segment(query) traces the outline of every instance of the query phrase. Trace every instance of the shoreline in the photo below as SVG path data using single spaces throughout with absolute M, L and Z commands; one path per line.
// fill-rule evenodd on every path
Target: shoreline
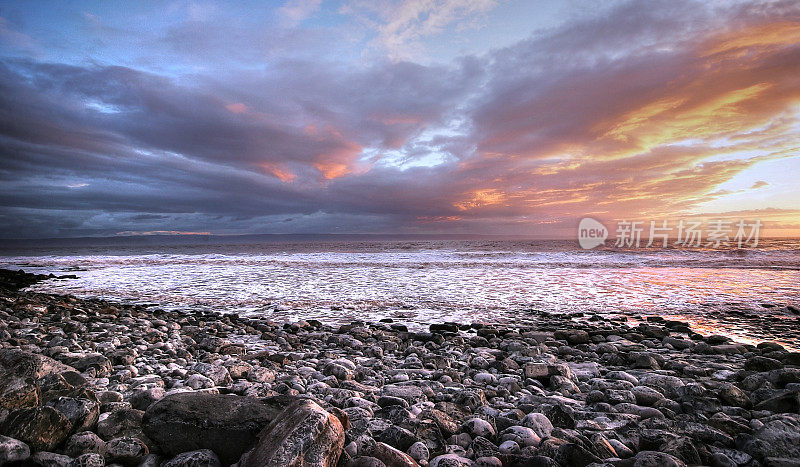
M 653 318 L 637 325 L 596 318 L 583 323 L 553 314 L 535 326 L 514 327 L 447 323 L 430 325 L 426 332 L 411 332 L 399 322 L 357 322 L 333 327 L 314 320 L 288 324 L 212 312 L 191 313 L 18 290 L 46 277 L 5 271 L 0 276 L 0 435 L 0 460 L 26 465 L 254 465 L 267 459 L 276 466 L 290 461 L 280 453 L 295 453 L 312 465 L 375 466 L 385 465 L 484 466 L 551 465 L 796 465 L 800 458 L 800 355 L 774 343 L 740 344 L 721 336 L 703 336 L 692 331 L 686 323 Z M 318 427 L 300 432 L 288 424 Z M 200 433 L 191 427 L 198 424 L 213 428 Z

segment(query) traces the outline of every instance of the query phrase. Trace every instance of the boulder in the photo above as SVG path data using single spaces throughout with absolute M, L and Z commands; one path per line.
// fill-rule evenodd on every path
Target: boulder
M 258 445 L 248 454 L 244 463 L 239 463 L 245 467 L 259 467 L 265 465 L 319 467 L 335 467 L 344 446 L 344 430 L 342 424 L 338 418 L 327 412 L 314 402 L 306 399 L 300 399 L 285 408 L 259 435 Z
M 793 391 L 762 401 L 755 406 L 755 410 L 764 410 L 776 413 L 800 413 L 800 392 Z
M 754 431 L 751 439 L 744 444 L 742 450 L 749 454 L 761 462 L 769 457 L 784 458 L 800 458 L 800 414 L 777 414 L 763 420 L 763 425 Z
M 40 387 L 36 384 L 38 380 L 49 375 L 75 370 L 71 367 L 44 356 L 13 349 L 0 349 L 0 409 L 12 410 L 16 408 L 33 407 L 39 404 Z
M 4 421 L 0 430 L 4 434 L 27 443 L 35 451 L 50 451 L 64 441 L 69 434 L 72 427 L 69 421 L 62 413 L 51 407 L 36 407 L 34 408 L 23 408 L 12 411 Z
M 230 395 L 185 392 L 168 395 L 154 403 L 145 412 L 142 422 L 143 431 L 165 454 L 171 456 L 190 451 L 209 449 L 216 453 L 224 465 L 234 464 L 243 454 L 254 446 L 257 440 L 257 435 L 291 402 L 297 399 L 287 396 L 280 396 L 263 399 L 259 399 Z

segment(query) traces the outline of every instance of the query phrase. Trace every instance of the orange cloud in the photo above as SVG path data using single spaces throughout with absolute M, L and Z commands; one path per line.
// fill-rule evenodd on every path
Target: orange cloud
M 289 182 L 293 181 L 297 177 L 294 173 L 289 170 L 284 168 L 278 164 L 266 162 L 258 164 L 266 173 L 275 177 L 284 182 Z
M 800 24 L 793 21 L 777 21 L 769 23 L 750 26 L 715 37 L 707 44 L 707 50 L 703 53 L 704 57 L 726 53 L 736 53 L 739 57 L 759 49 L 791 45 L 800 42 Z
M 311 165 L 321 172 L 323 177 L 328 180 L 337 178 L 364 170 L 364 167 L 358 166 L 357 161 L 359 156 L 363 150 L 363 147 L 356 143 L 348 140 L 336 129 L 332 127 L 327 127 L 322 130 L 313 125 L 308 125 L 305 129 L 305 134 L 310 137 L 319 142 L 335 146 L 335 148 L 316 155 Z
M 230 103 L 225 106 L 228 111 L 235 114 L 242 114 L 248 112 L 248 106 L 242 103 Z

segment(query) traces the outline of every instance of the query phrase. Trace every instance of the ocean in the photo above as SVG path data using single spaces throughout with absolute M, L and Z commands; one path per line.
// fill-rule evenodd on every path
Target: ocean
M 209 238 L 197 239 L 123 239 L 6 245 L 0 252 L 0 267 L 40 273 L 75 274 L 78 279 L 42 281 L 30 290 L 146 304 L 172 309 L 201 309 L 266 316 L 280 322 L 314 318 L 331 324 L 388 318 L 419 328 L 434 322 L 526 324 L 545 318 L 548 313 L 565 313 L 582 320 L 592 315 L 626 318 L 633 323 L 655 315 L 688 322 L 700 333 L 727 335 L 741 342 L 777 341 L 793 349 L 800 349 L 800 239 L 761 239 L 757 248 L 684 249 L 678 248 L 581 249 L 575 241 L 475 239 L 292 238 Z

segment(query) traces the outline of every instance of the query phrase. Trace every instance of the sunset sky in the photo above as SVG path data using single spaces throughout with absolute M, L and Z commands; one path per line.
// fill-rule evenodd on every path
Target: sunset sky
M 177 233 L 459 233 L 558 236 L 573 235 L 579 219 L 590 216 L 606 222 L 694 218 L 760 219 L 772 235 L 800 235 L 800 2 L 439 0 L 369 1 L 293 0 L 286 2 L 2 2 L 0 16 L 0 238 L 113 235 L 167 231 Z

